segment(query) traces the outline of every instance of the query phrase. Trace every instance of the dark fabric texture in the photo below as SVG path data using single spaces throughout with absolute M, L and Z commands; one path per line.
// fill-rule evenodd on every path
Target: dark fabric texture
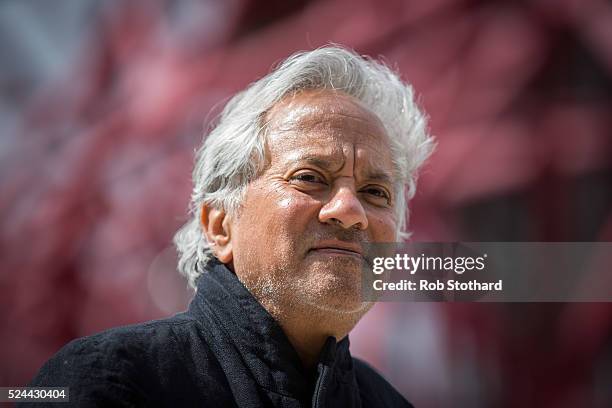
M 219 262 L 211 262 L 198 282 L 198 290 L 187 311 L 165 319 L 110 330 L 70 342 L 46 363 L 29 386 L 69 386 L 70 402 L 61 406 L 92 407 L 286 407 L 411 407 L 409 403 L 371 367 L 350 355 L 348 336 L 337 344 L 333 337 L 328 337 L 315 370 L 305 370 L 297 353 L 278 324 L 229 269 Z M 24 403 L 18 406 L 44 406 L 44 403 Z

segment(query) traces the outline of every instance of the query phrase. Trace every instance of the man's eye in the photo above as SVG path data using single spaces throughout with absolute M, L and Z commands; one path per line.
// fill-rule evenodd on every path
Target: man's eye
M 385 189 L 373 187 L 369 187 L 361 191 L 373 196 L 386 199 L 388 201 L 390 201 L 390 196 L 388 192 Z
M 324 179 L 320 176 L 316 174 L 310 173 L 301 173 L 292 177 L 293 181 L 294 180 L 311 183 L 324 183 Z

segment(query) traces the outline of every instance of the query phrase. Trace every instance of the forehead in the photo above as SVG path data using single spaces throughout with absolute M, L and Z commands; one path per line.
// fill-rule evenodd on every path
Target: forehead
M 310 156 L 317 154 L 330 156 L 345 154 L 347 146 L 351 146 L 356 158 L 361 157 L 369 162 L 375 159 L 385 161 L 390 160 L 390 150 L 388 137 L 384 126 L 378 117 L 354 98 L 343 93 L 330 91 L 306 91 L 286 98 L 274 106 L 267 115 L 269 149 L 273 155 L 294 156 L 306 150 Z

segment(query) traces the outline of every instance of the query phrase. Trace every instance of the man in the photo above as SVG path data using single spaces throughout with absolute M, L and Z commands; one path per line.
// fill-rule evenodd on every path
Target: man
M 411 89 L 386 67 L 338 47 L 327 47 L 291 56 L 273 72 L 230 100 L 196 157 L 190 220 L 174 238 L 180 255 L 179 269 L 197 291 L 188 311 L 167 319 L 112 330 L 71 342 L 45 364 L 31 386 L 70 386 L 70 402 L 76 406 L 107 406 L 370 407 L 411 406 L 396 390 L 368 365 L 350 356 L 348 333 L 373 304 L 362 300 L 360 274 L 365 261 L 367 244 L 395 241 L 405 237 L 406 207 L 415 190 L 416 171 L 432 151 L 433 141 L 426 133 L 424 116 L 415 106 Z

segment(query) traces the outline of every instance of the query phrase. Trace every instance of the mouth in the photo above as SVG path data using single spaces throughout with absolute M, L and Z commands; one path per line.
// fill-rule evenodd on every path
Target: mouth
M 309 250 L 309 252 L 321 255 L 332 256 L 346 256 L 364 259 L 363 250 L 360 245 L 343 242 L 339 241 L 333 242 L 323 242 L 319 243 Z

